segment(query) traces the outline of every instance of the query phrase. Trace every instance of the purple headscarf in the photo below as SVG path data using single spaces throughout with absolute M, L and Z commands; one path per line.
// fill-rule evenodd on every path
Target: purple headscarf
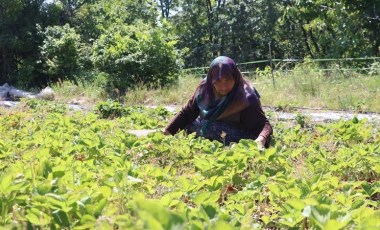
M 244 79 L 241 73 L 232 59 L 225 56 L 219 56 L 212 61 L 206 78 L 202 80 L 195 93 L 197 104 L 200 110 L 200 116 L 202 120 L 210 121 L 219 120 L 241 111 L 246 108 L 252 103 L 259 100 L 259 97 L 256 90 Z M 217 101 L 213 84 L 215 80 L 226 76 L 232 76 L 235 81 L 233 88 L 229 93 L 220 100 Z

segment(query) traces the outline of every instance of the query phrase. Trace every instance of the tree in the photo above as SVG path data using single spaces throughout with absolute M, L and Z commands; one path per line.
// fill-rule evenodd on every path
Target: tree
M 0 0 L 0 28 L 1 32 L 0 37 L 0 62 L 1 66 L 0 85 L 11 80 L 11 73 L 13 72 L 17 62 L 15 57 L 13 56 L 16 48 L 14 42 L 13 38 L 15 34 L 12 27 L 18 19 L 20 13 L 25 6 L 25 2 L 21 0 L 15 1 Z
M 28 78 L 35 74 L 37 64 L 36 61 L 38 58 L 38 46 L 41 41 L 41 37 L 37 33 L 36 24 L 42 21 L 42 16 L 40 12 L 43 6 L 43 0 L 16 0 L 14 1 L 0 0 L 0 69 L 0 84 L 7 82 L 11 84 L 18 83 L 20 76 L 19 70 L 26 70 L 20 72 L 29 74 L 26 78 Z
M 204 0 L 193 0 L 191 1 L 182 1 L 180 4 L 181 11 L 171 19 L 176 26 L 177 32 L 181 38 L 178 47 L 182 49 L 186 47 L 189 51 L 185 59 L 186 66 L 202 66 L 207 65 L 212 58 L 218 55 L 225 55 L 230 56 L 239 62 L 257 59 L 267 58 L 268 50 L 268 42 L 274 39 L 275 30 L 273 31 L 277 18 L 281 15 L 278 11 L 277 5 L 279 1 L 275 1 L 263 0 L 259 1 L 245 0 L 240 1 L 236 0 L 230 1 L 222 0 L 216 1 Z
M 166 29 L 164 25 L 153 29 L 148 25 L 138 21 L 135 25 L 125 25 L 115 24 L 105 31 L 94 44 L 93 51 L 93 61 L 96 67 L 109 75 L 109 82 L 110 86 L 122 90 L 142 84 L 154 86 L 164 86 L 175 82 L 178 77 L 179 64 L 177 60 L 179 59 L 177 51 L 175 48 L 175 41 L 169 38 L 168 34 L 170 30 Z
M 203 66 L 208 63 L 211 57 L 210 52 L 210 46 L 208 36 L 209 32 L 208 30 L 207 17 L 205 13 L 206 6 L 204 0 L 187 0 L 180 3 L 180 10 L 169 20 L 174 24 L 175 31 L 178 36 L 178 49 L 186 51 L 184 58 L 185 66 Z
M 80 35 L 77 34 L 73 28 L 72 28 L 67 24 L 63 26 L 56 26 L 48 27 L 42 32 L 44 39 L 42 46 L 40 48 L 42 57 L 42 61 L 45 66 L 46 73 L 49 77 L 49 82 L 55 82 L 60 79 L 63 80 L 67 79 L 71 80 L 76 81 L 74 75 L 79 73 L 80 65 L 80 46 L 81 48 L 80 39 Z
M 279 22 L 278 27 L 277 41 L 283 44 L 283 47 L 288 50 L 285 56 L 297 57 L 301 58 L 307 56 L 314 58 L 325 57 L 359 57 L 376 55 L 376 49 L 379 39 L 370 35 L 376 34 L 379 28 L 379 23 L 370 25 L 367 23 L 368 19 L 365 15 L 369 8 L 376 9 L 376 5 L 374 2 L 360 1 L 337 1 L 319 0 L 317 1 L 288 1 L 284 3 L 282 12 L 284 13 Z
M 175 11 L 177 9 L 175 9 L 178 5 L 178 0 L 157 0 L 158 6 L 161 12 L 161 17 L 167 19 L 171 16 L 170 15 L 171 11 Z
M 224 52 L 234 57 L 239 62 L 261 59 L 267 59 L 268 51 L 268 43 L 273 41 L 275 32 L 273 28 L 280 14 L 275 9 L 277 1 L 260 1 L 244 0 L 242 1 L 228 1 L 219 17 L 221 34 L 220 38 L 224 38 L 226 40 L 220 44 L 223 48 Z
M 57 13 L 57 15 L 59 19 L 59 24 L 63 26 L 64 25 L 68 23 L 71 23 L 72 21 L 75 17 L 77 13 L 81 8 L 85 6 L 96 2 L 98 0 L 51 0 L 53 1 L 49 1 L 48 5 L 51 10 L 54 9 L 55 13 Z
M 380 2 L 377 0 L 360 0 L 356 1 L 342 0 L 347 10 L 351 15 L 355 15 L 359 26 L 368 31 L 367 37 L 369 41 L 371 48 L 371 55 L 377 56 L 380 55 L 380 32 L 379 34 L 380 28 Z

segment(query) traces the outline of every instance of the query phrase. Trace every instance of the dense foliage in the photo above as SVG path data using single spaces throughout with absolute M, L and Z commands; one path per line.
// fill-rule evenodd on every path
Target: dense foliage
M 12 1 L 0 0 L 0 84 L 7 82 L 11 84 L 17 83 L 21 86 L 38 86 L 61 79 L 77 80 L 86 74 L 86 79 L 92 80 L 100 74 L 109 76 L 109 83 L 118 88 L 125 88 L 137 83 L 145 83 L 155 85 L 164 85 L 172 83 L 176 79 L 183 60 L 186 67 L 206 66 L 215 55 L 227 55 L 232 57 L 238 62 L 267 59 L 269 55 L 268 47 L 270 43 L 273 57 L 278 58 L 329 58 L 378 56 L 380 43 L 380 2 L 376 0 L 350 1 L 346 0 L 330 1 L 326 0 L 310 1 L 290 0 L 286 1 L 276 0 L 245 0 L 241 1 L 213 0 L 111 0 L 18 0 Z
M 276 122 L 275 117 L 271 117 L 275 128 L 275 141 L 270 148 L 260 152 L 253 140 L 244 140 L 239 143 L 224 147 L 220 142 L 213 142 L 181 133 L 174 136 L 165 136 L 158 132 L 140 138 L 128 133 L 128 129 L 154 128 L 161 129 L 173 115 L 163 108 L 127 107 L 109 102 L 99 104 L 95 113 L 68 111 L 64 105 L 35 101 L 26 101 L 20 110 L 11 112 L 3 111 L 0 120 L 0 226 L 10 229 L 73 229 L 291 229 L 378 229 L 380 225 L 380 160 L 380 144 L 379 126 L 364 120 L 355 119 L 327 124 L 311 124 L 300 118 L 294 123 Z
M 100 70 L 109 74 L 109 82 L 117 88 L 126 88 L 138 84 L 150 84 L 154 86 L 164 86 L 173 83 L 177 78 L 179 70 L 177 59 L 177 54 L 174 41 L 166 41 L 166 30 L 154 29 L 138 22 L 137 25 L 116 25 L 111 27 L 105 31 L 94 44 L 92 59 L 96 67 Z
M 40 48 L 41 54 L 41 58 L 45 67 L 46 75 L 49 76 L 49 81 L 56 82 L 60 77 L 65 76 L 70 80 L 75 80 L 74 74 L 80 70 L 80 55 L 81 57 L 80 48 L 80 35 L 77 34 L 74 29 L 67 24 L 63 26 L 57 26 L 47 27 L 42 33 L 45 38 L 41 47 Z

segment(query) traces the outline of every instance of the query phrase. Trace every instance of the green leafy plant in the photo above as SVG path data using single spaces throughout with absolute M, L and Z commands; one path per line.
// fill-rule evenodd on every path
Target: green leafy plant
M 161 27 L 153 29 L 140 21 L 133 25 L 119 24 L 111 26 L 94 42 L 92 60 L 96 67 L 101 71 L 109 74 L 109 86 L 111 91 L 114 88 L 124 90 L 142 84 L 154 87 L 169 85 L 177 81 L 179 72 L 178 53 L 175 47 L 176 41 L 169 36 L 168 24 L 166 23 Z
M 203 229 L 267 229 L 271 228 L 332 229 L 360 228 L 369 229 L 379 228 L 379 211 L 378 207 L 380 190 L 379 146 L 380 138 L 378 125 L 357 118 L 324 124 L 306 123 L 305 129 L 299 124 L 277 122 L 273 124 L 276 131 L 276 144 L 260 152 L 254 140 L 245 140 L 226 146 L 219 142 L 208 140 L 181 132 L 173 136 L 166 136 L 159 132 L 154 132 L 145 137 L 137 137 L 127 132 L 132 128 L 161 128 L 173 115 L 162 107 L 152 108 L 141 106 L 126 107 L 106 101 L 107 112 L 121 111 L 122 115 L 104 119 L 102 115 L 91 113 L 39 113 L 51 105 L 34 103 L 22 110 L 4 114 L 0 118 L 0 225 L 5 228 L 20 227 L 60 229 L 65 228 L 85 229 L 92 228 L 158 229 L 186 228 Z

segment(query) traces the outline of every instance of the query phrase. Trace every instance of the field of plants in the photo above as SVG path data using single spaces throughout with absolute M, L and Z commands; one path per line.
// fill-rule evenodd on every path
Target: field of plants
M 165 136 L 156 131 L 145 137 L 137 137 L 127 132 L 131 129 L 163 129 L 173 114 L 162 107 L 152 108 L 140 106 L 125 107 L 115 102 L 100 102 L 93 111 L 70 111 L 62 104 L 30 100 L 22 102 L 16 110 L 0 109 L 0 228 L 15 229 L 266 229 L 380 229 L 380 138 L 379 125 L 366 120 L 354 119 L 323 124 L 311 123 L 301 117 L 292 122 L 284 122 L 271 118 L 275 134 L 272 147 L 260 152 L 253 140 L 245 140 L 228 146 L 182 133 L 172 136 Z

